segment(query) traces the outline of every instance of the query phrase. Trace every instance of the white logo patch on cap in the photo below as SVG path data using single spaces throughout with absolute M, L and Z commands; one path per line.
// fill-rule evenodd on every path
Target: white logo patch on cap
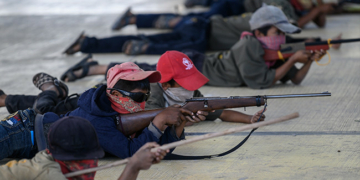
M 186 70 L 191 70 L 189 69 L 193 68 L 193 63 L 192 65 L 191 61 L 187 60 L 189 59 L 183 58 L 183 63 L 186 67 Z

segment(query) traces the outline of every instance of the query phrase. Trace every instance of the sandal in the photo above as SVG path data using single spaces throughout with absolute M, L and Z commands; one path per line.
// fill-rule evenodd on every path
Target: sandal
M 60 79 L 63 81 L 65 81 L 66 78 L 68 78 L 68 82 L 72 82 L 78 79 L 80 79 L 86 76 L 87 76 L 88 72 L 89 72 L 89 68 L 92 66 L 98 65 L 98 63 L 99 62 L 95 61 L 88 62 L 88 59 L 92 58 L 92 54 L 87 55 L 85 58 L 75 65 L 67 70 L 61 77 Z M 78 78 L 74 73 L 74 71 L 81 70 L 79 69 L 83 69 L 82 73 Z
M 130 18 L 134 16 L 135 15 L 129 15 L 127 14 L 131 13 L 131 9 L 130 7 L 119 17 L 121 18 L 118 18 L 112 26 L 112 30 L 119 30 L 126 26 L 126 25 L 130 24 Z
M 143 49 L 143 46 L 148 44 L 148 42 L 143 40 L 129 40 L 125 42 L 122 47 L 122 52 L 123 52 L 128 55 L 136 55 L 143 54 L 142 47 Z M 125 52 L 128 46 L 129 44 L 131 47 L 129 52 L 127 53 Z
M 62 98 L 66 98 L 68 95 L 69 90 L 68 89 L 67 85 L 60 81 L 56 78 L 49 75 L 45 73 L 37 73 L 33 78 L 33 83 L 37 88 L 41 90 L 41 87 L 43 84 L 52 82 L 55 86 L 57 89 L 59 93 L 58 97 L 62 99 Z M 65 90 L 65 94 L 63 93 L 63 89 Z
M 81 45 L 84 38 L 84 32 L 85 34 L 84 30 L 75 41 L 62 53 L 70 55 L 77 53 L 75 52 L 79 52 L 72 49 L 75 47 L 75 46 L 80 44 Z

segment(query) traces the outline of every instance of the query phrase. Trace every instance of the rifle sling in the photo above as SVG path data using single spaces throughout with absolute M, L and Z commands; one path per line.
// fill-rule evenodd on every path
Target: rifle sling
M 169 154 L 163 159 L 168 160 L 194 160 L 205 159 L 210 158 L 208 159 L 215 157 L 219 157 L 224 156 L 231 153 L 235 151 L 239 148 L 248 140 L 251 135 L 257 128 L 253 129 L 252 129 L 250 133 L 238 144 L 234 147 L 229 150 L 222 153 L 213 155 L 197 156 L 189 156 L 174 154 Z

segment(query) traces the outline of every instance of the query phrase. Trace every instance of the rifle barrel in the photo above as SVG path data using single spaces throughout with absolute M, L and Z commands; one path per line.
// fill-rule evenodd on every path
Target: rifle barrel
M 327 96 L 331 96 L 331 93 L 329 92 L 325 92 L 321 93 L 316 93 L 300 94 L 292 94 L 276 95 L 267 95 L 263 97 L 266 99 L 283 98 L 291 98 L 306 97 L 310 97 Z
M 360 41 L 360 38 L 355 38 L 357 39 L 346 39 L 336 40 L 332 40 L 331 39 L 330 44 L 334 44 L 347 43 Z M 322 41 L 318 42 L 306 42 L 305 45 L 306 46 L 324 45 L 328 44 L 328 42 L 326 41 Z
M 298 94 L 293 94 L 275 95 L 268 95 L 250 96 L 239 96 L 221 97 L 196 97 L 189 99 L 186 100 L 186 102 L 203 101 L 212 100 L 231 99 L 242 99 L 251 98 L 264 97 L 264 99 L 268 99 L 283 98 L 289 98 L 308 97 L 312 97 L 327 96 L 331 96 L 331 93 L 327 91 L 326 92 L 320 93 L 316 93 Z

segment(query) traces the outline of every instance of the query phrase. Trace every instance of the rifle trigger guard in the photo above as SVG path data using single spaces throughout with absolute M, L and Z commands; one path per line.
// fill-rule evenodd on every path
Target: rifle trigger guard
M 208 101 L 206 99 L 204 102 L 204 108 L 208 108 Z
M 255 99 L 256 101 L 256 106 L 259 107 L 261 106 L 261 97 L 259 96 L 254 97 L 257 99 Z

